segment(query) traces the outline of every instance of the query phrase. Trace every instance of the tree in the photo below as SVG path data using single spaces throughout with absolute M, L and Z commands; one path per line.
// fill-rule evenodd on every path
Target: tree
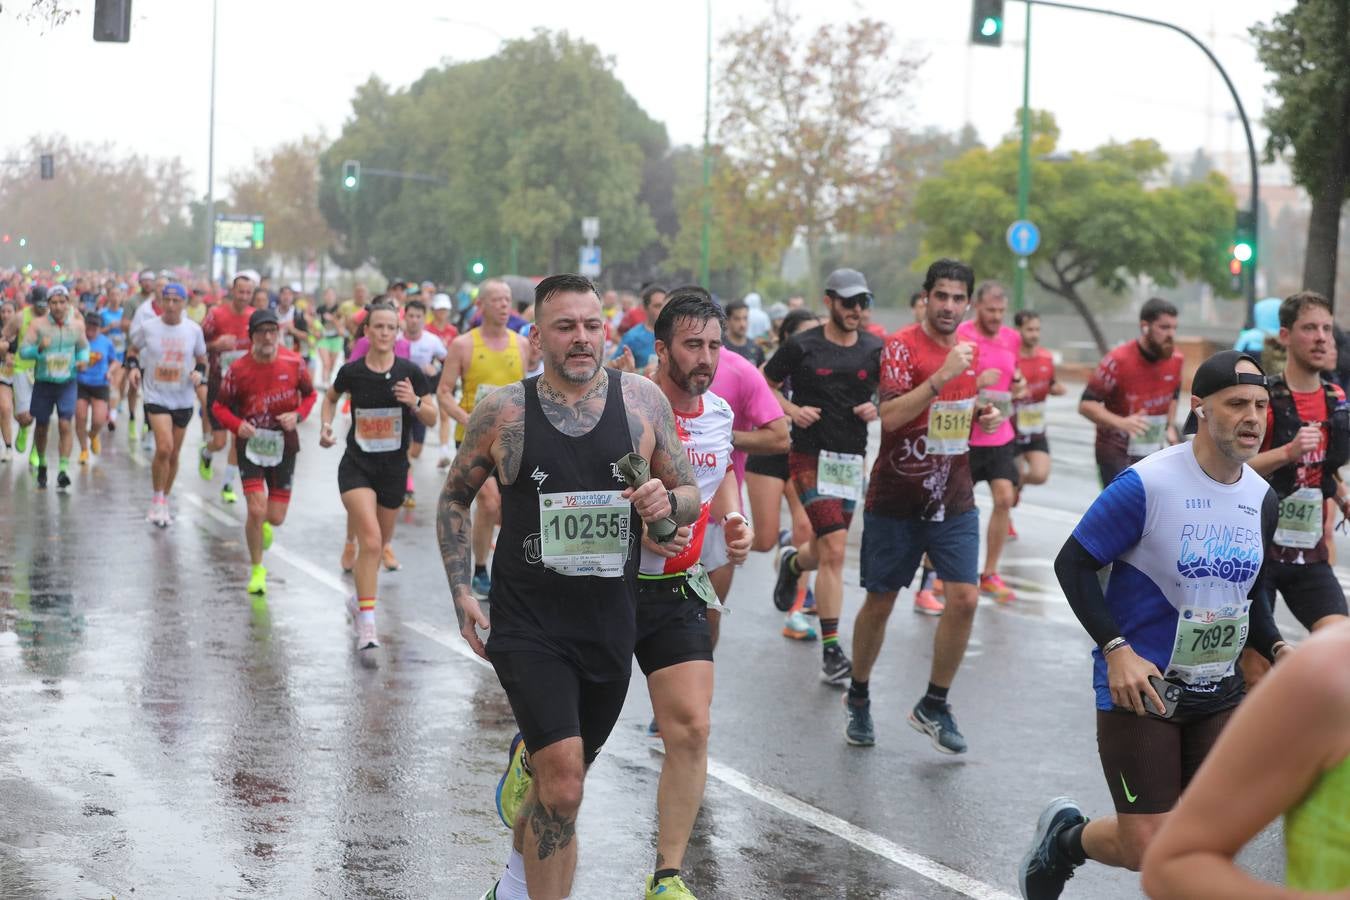
M 327 142 L 321 136 L 314 136 L 283 144 L 270 151 L 257 153 L 250 169 L 235 173 L 229 179 L 232 206 L 246 214 L 263 215 L 266 225 L 265 250 L 297 263 L 302 271 L 306 264 L 322 255 L 332 242 L 333 236 L 318 205 L 319 183 L 319 156 Z
M 1312 200 L 1302 286 L 1334 299 L 1341 209 L 1350 193 L 1350 0 L 1300 0 L 1289 11 L 1274 17 L 1269 24 L 1252 27 L 1259 59 L 1275 77 L 1269 86 L 1280 102 L 1266 110 L 1265 123 L 1269 132 L 1265 150 L 1267 162 L 1286 150 L 1293 149 L 1292 169 L 1295 181 L 1307 190 Z
M 865 18 L 841 25 L 823 25 L 805 39 L 798 34 L 798 21 L 783 0 L 775 0 L 768 18 L 731 33 L 721 42 L 731 55 L 718 80 L 721 117 L 719 136 L 729 158 L 745 171 L 740 175 L 763 204 L 764 224 L 773 234 L 796 233 L 804 238 L 811 272 L 815 273 L 821 241 L 831 234 L 868 232 L 889 226 L 895 220 L 895 168 L 879 163 L 878 152 L 898 124 L 896 115 L 922 59 L 913 55 L 895 58 L 890 27 L 881 22 Z
M 1090 153 L 1074 153 L 1066 160 L 1046 161 L 1054 151 L 1059 132 L 1050 113 L 1036 112 L 1033 116 L 1031 219 L 1040 226 L 1041 247 L 1029 260 L 1029 272 L 1040 287 L 1065 299 L 1079 312 L 1103 355 L 1109 348 L 1081 289 L 1094 282 L 1113 294 L 1122 293 L 1131 277 L 1147 276 L 1161 286 L 1176 286 L 1179 276 L 1205 282 L 1221 293 L 1232 293 L 1226 264 L 1236 207 L 1227 181 L 1217 172 L 1182 186 L 1151 187 L 1166 182 L 1166 156 L 1154 140 L 1107 144 Z M 973 148 L 946 166 L 943 175 L 921 184 L 915 211 L 926 228 L 923 259 L 951 255 L 971 263 L 980 277 L 1008 278 L 1015 260 L 1005 245 L 1005 228 L 1015 219 L 1019 142 L 1011 135 L 994 149 Z

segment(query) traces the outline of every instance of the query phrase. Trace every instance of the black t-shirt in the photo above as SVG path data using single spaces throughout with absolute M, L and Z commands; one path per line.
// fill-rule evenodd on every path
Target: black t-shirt
M 332 385 L 340 394 L 350 394 L 353 421 L 347 435 L 347 452 L 373 458 L 403 458 L 410 446 L 412 427 L 416 417 L 412 409 L 395 398 L 393 386 L 404 378 L 409 379 L 415 393 L 420 397 L 431 392 L 431 387 L 424 373 L 407 359 L 396 357 L 389 372 L 374 372 L 366 364 L 366 356 L 341 366 Z
M 733 352 L 750 362 L 758 368 L 765 363 L 765 354 L 762 348 L 753 340 L 739 345 L 735 344 L 728 338 L 724 338 L 722 348 Z
M 765 366 L 764 374 L 772 383 L 791 379 L 793 404 L 821 408 L 821 417 L 815 424 L 805 429 L 792 425 L 791 448 L 796 453 L 817 454 L 822 450 L 839 453 L 864 454 L 867 442 L 867 424 L 852 412 L 855 406 L 873 400 L 878 388 L 882 340 L 867 332 L 859 330 L 855 344 L 845 347 L 826 339 L 823 325 L 796 334 L 781 346 Z

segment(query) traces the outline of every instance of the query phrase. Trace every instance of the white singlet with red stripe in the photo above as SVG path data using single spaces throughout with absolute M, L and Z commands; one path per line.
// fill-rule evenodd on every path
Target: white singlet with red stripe
M 700 492 L 701 506 L 698 519 L 694 524 L 690 542 L 681 554 L 673 558 L 662 557 L 643 548 L 639 572 L 648 575 L 674 574 L 685 571 L 699 561 L 708 521 L 711 500 L 729 469 L 732 449 L 732 430 L 734 415 L 729 405 L 721 398 L 711 392 L 706 392 L 700 398 L 700 406 L 696 415 L 675 414 L 676 429 L 694 472 Z

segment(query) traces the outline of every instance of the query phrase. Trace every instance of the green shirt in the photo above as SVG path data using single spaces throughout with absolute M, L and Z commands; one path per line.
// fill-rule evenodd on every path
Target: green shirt
M 1350 755 L 1335 767 L 1324 773 L 1301 802 L 1285 814 L 1285 839 L 1287 855 L 1287 885 L 1291 888 L 1308 891 L 1338 891 L 1350 888 Z

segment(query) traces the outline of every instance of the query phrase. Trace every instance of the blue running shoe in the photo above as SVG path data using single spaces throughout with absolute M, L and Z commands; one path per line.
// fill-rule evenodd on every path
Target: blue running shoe
M 1066 882 L 1073 876 L 1076 866 L 1059 848 L 1058 837 L 1065 829 L 1088 821 L 1075 801 L 1061 796 L 1052 801 L 1039 817 L 1031 848 L 1022 861 L 1019 871 L 1019 886 L 1024 900 L 1058 900 Z
M 857 701 L 845 696 L 846 724 L 845 732 L 847 743 L 853 746 L 868 747 L 875 745 L 875 736 L 872 719 L 870 713 L 870 699 L 865 699 Z
M 928 735 L 936 748 L 941 752 L 949 754 L 960 754 L 967 751 L 966 741 L 957 728 L 950 704 L 943 703 L 940 709 L 928 708 L 922 700 L 913 709 L 908 717 L 908 722 L 915 730 Z

